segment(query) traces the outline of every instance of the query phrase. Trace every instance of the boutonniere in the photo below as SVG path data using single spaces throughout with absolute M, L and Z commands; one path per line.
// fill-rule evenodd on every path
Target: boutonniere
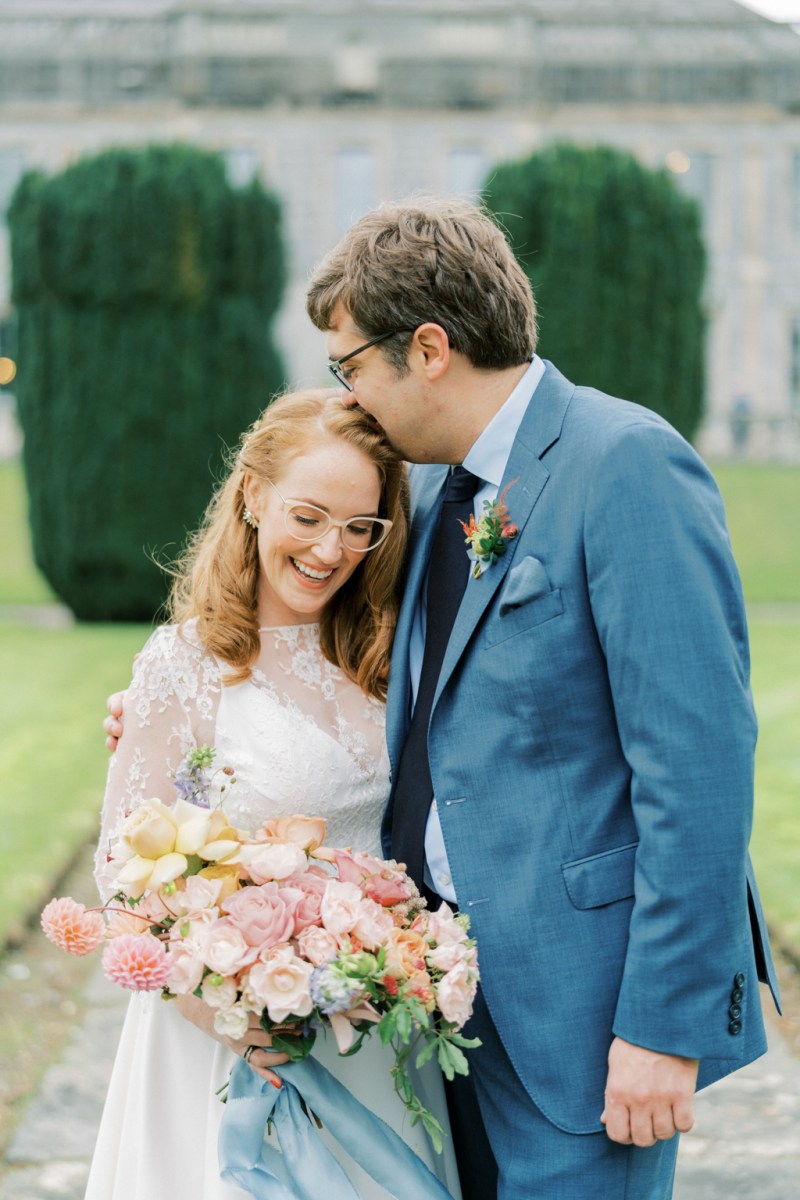
M 467 554 L 473 564 L 472 575 L 477 579 L 506 552 L 508 542 L 516 537 L 519 531 L 517 526 L 511 522 L 505 501 L 506 493 L 517 480 L 513 480 L 503 489 L 502 493 L 493 500 L 485 500 L 483 506 L 484 510 L 478 521 L 472 513 L 468 522 L 460 522 L 465 533 L 465 540 L 468 547 Z

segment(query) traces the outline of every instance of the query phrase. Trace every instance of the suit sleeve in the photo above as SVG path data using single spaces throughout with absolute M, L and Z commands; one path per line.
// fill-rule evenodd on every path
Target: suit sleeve
M 589 486 L 585 516 L 585 553 L 590 602 L 606 661 L 622 750 L 631 770 L 631 801 L 639 838 L 635 870 L 635 894 L 625 966 L 614 1022 L 615 1035 L 660 1052 L 700 1058 L 737 1058 L 739 1045 L 728 1029 L 727 1005 L 733 977 L 750 962 L 746 883 L 747 847 L 751 830 L 756 723 L 749 686 L 749 658 L 743 598 L 727 532 L 722 501 L 710 473 L 689 446 L 667 426 L 645 423 L 628 429 L 603 456 Z

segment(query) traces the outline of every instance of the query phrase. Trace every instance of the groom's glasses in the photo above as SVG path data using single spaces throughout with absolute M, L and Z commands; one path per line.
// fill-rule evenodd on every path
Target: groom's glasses
M 356 516 L 344 521 L 335 520 L 324 510 L 306 502 L 284 498 L 271 480 L 267 480 L 276 492 L 283 504 L 285 526 L 290 535 L 297 540 L 310 543 L 321 541 L 333 526 L 339 528 L 343 545 L 351 551 L 366 552 L 375 548 L 383 542 L 392 527 L 393 521 L 374 517 Z
M 338 383 L 351 393 L 353 389 L 349 381 L 350 370 L 343 370 L 343 365 L 367 349 L 384 341 L 402 332 L 414 332 L 417 327 L 405 327 L 379 335 L 369 340 L 339 359 L 329 361 L 328 368 Z

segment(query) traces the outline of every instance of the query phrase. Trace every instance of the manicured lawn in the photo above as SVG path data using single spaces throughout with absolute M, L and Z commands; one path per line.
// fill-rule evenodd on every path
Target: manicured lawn
M 68 629 L 44 630 L 0 622 L 0 780 L 0 817 L 2 821 L 4 869 L 0 875 L 0 943 L 40 901 L 81 842 L 96 828 L 107 763 L 101 727 L 107 693 L 125 685 L 130 678 L 132 657 L 146 639 L 149 628 L 135 625 L 76 626 Z
M 800 795 L 800 620 L 792 625 L 762 621 L 751 621 L 752 679 L 760 729 L 756 771 L 756 806 L 752 845 L 752 854 L 767 917 L 778 929 L 783 939 L 800 953 L 800 821 L 798 817 L 798 799 Z
M 800 467 L 759 464 L 712 464 L 712 469 L 724 498 L 733 548 L 742 577 L 745 595 L 748 601 L 800 601 Z
M 27 522 L 27 498 L 25 492 L 21 466 L 15 462 L 0 463 L 0 545 L 2 549 L 2 560 L 0 564 L 0 604 L 11 604 L 16 605 L 53 602 L 54 597 L 49 587 L 34 565 L 30 547 Z

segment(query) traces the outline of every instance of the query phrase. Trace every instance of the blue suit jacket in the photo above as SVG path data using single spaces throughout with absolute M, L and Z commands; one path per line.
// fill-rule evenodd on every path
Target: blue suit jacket
M 445 842 L 461 908 L 469 914 L 477 937 L 484 994 L 511 1060 L 531 1097 L 553 1124 L 577 1134 L 598 1130 L 612 1035 L 655 1050 L 701 1059 L 701 1087 L 751 1060 L 766 1049 L 756 976 L 776 982 L 747 849 L 751 825 L 756 724 L 749 687 L 748 643 L 742 596 L 717 487 L 696 453 L 667 423 L 647 409 L 571 384 L 549 363 L 514 443 L 503 484 L 511 519 L 520 529 L 508 552 L 479 579 L 469 581 L 448 646 L 429 726 L 429 759 Z M 414 610 L 428 560 L 446 467 L 414 467 L 412 537 L 407 584 L 394 647 L 387 725 L 390 758 L 395 769 L 409 720 L 408 646 Z

